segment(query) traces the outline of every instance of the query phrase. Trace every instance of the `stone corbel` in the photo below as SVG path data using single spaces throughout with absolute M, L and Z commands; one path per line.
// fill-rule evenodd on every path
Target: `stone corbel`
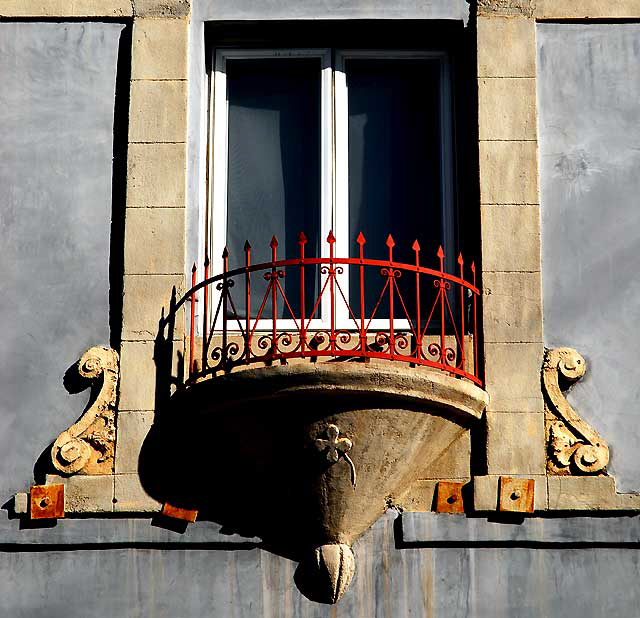
M 546 398 L 545 412 L 546 416 L 547 451 L 548 458 L 547 465 L 548 473 L 555 475 L 583 475 L 606 474 L 606 467 L 609 461 L 609 447 L 601 435 L 582 419 L 572 407 L 562 393 L 561 383 L 568 385 L 574 383 L 584 376 L 586 371 L 586 361 L 575 349 L 563 347 L 546 351 L 542 374 L 542 380 Z
M 119 357 L 115 350 L 103 347 L 91 347 L 81 358 L 71 371 L 78 374 L 73 377 L 84 385 L 87 381 L 93 392 L 88 407 L 78 421 L 60 434 L 55 441 L 51 450 L 51 458 L 54 468 L 66 475 L 79 474 L 92 475 L 113 474 L 115 442 L 115 420 L 117 389 L 119 373 Z

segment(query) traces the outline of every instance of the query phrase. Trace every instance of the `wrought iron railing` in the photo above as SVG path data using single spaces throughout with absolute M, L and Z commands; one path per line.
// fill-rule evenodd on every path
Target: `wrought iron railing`
M 345 360 L 385 359 L 436 368 L 481 384 L 478 359 L 478 300 L 480 291 L 477 285 L 475 263 L 470 264 L 470 281 L 465 278 L 465 267 L 462 255 L 457 256 L 458 274 L 445 273 L 445 252 L 438 248 L 436 269 L 421 264 L 421 247 L 416 240 L 412 246 L 413 264 L 394 261 L 395 242 L 390 234 L 386 242 L 387 260 L 365 258 L 366 241 L 362 233 L 357 237 L 358 257 L 335 257 L 335 236 L 330 232 L 326 240 L 328 256 L 314 257 L 305 256 L 306 236 L 299 233 L 297 258 L 278 259 L 278 241 L 274 236 L 270 242 L 271 261 L 252 264 L 252 246 L 246 241 L 241 267 L 230 269 L 228 249 L 222 253 L 222 272 L 211 277 L 209 261 L 205 260 L 203 280 L 199 282 L 196 264 L 192 270 L 192 287 L 173 307 L 186 305 L 189 316 L 188 339 L 188 382 L 242 365 L 279 362 L 284 364 L 290 359 L 329 357 Z

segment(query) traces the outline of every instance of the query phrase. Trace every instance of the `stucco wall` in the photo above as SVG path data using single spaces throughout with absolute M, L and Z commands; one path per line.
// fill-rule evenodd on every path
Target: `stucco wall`
M 557 526 L 551 548 L 539 544 L 550 540 L 542 534 L 523 541 L 519 524 L 495 524 L 506 531 L 499 542 L 481 540 L 466 529 L 443 541 L 436 526 L 405 544 L 389 513 L 355 547 L 359 571 L 344 600 L 334 608 L 308 603 L 291 583 L 295 564 L 235 537 L 221 535 L 216 525 L 200 522 L 181 535 L 151 525 L 150 520 L 86 519 L 59 521 L 54 528 L 22 529 L 0 512 L 0 616 L 61 618 L 233 616 L 351 616 L 572 617 L 633 616 L 637 607 L 640 570 L 637 535 L 612 535 L 603 547 L 576 547 L 577 543 L 593 541 L 595 537 L 575 535 L 576 521 Z M 0 310 L 5 333 L 0 370 L 0 487 L 3 500 L 29 485 L 34 461 L 51 440 L 79 415 L 86 396 L 67 396 L 61 383 L 65 369 L 90 345 L 109 341 L 108 278 L 113 104 L 118 39 L 123 27 L 117 24 L 4 24 L 0 24 L 0 185 L 1 249 Z M 607 59 L 623 57 L 625 66 L 602 68 L 592 90 L 606 87 L 602 114 L 589 117 L 578 129 L 594 136 L 583 149 L 598 156 L 600 189 L 589 189 L 580 201 L 562 193 L 551 158 L 575 147 L 568 135 L 549 146 L 548 109 L 560 110 L 560 136 L 573 120 L 574 108 L 565 108 L 568 97 L 555 98 L 554 89 L 573 83 L 578 103 L 586 97 L 569 72 L 558 85 L 562 67 L 577 71 L 571 42 L 595 31 L 579 25 L 577 38 L 546 24 L 539 29 L 540 50 L 550 50 L 560 67 L 551 76 L 549 58 L 540 64 L 540 78 L 546 322 L 547 345 L 573 344 L 588 356 L 592 379 L 574 391 L 573 402 L 613 444 L 615 471 L 627 486 L 638 489 L 640 476 L 633 468 L 634 414 L 633 345 L 625 360 L 620 342 L 631 341 L 634 313 L 616 313 L 622 307 L 637 311 L 638 304 L 610 300 L 597 310 L 595 280 L 608 282 L 610 292 L 632 294 L 634 256 L 612 257 L 634 240 L 633 175 L 618 147 L 634 157 L 632 130 L 638 92 L 634 26 L 597 26 L 608 41 L 621 47 Z M 614 345 L 603 346 L 590 335 L 605 333 L 609 320 L 599 319 L 596 311 L 615 316 Z M 591 269 L 576 270 L 575 251 L 588 261 L 599 243 L 610 249 Z M 572 239 L 570 224 L 555 232 L 569 220 L 582 221 L 586 248 Z M 627 204 L 610 219 L 596 217 L 601 205 Z M 622 130 L 611 131 L 610 117 L 626 120 Z M 604 152 L 594 149 L 613 135 L 617 138 Z M 608 236 L 604 233 L 617 221 L 621 225 Z M 614 273 L 625 263 L 622 282 Z M 615 115 L 605 110 L 625 104 Z M 613 396 L 628 398 L 613 406 Z M 616 524 L 627 530 L 625 518 Z
M 573 389 L 569 398 L 576 409 L 610 442 L 612 454 L 610 470 L 616 477 L 620 491 L 640 491 L 640 461 L 637 456 L 640 441 L 640 383 L 636 377 L 640 339 L 640 279 L 638 272 L 640 249 L 640 173 L 640 24 L 538 24 L 538 81 L 544 313 L 544 336 L 547 347 L 566 345 L 574 347 L 586 357 L 589 372 Z
M 0 349 L 0 489 L 4 499 L 30 485 L 34 464 L 45 447 L 82 412 L 88 393 L 69 395 L 61 384 L 66 370 L 90 345 L 109 345 L 109 268 L 112 204 L 112 176 L 114 97 L 118 47 L 123 25 L 114 23 L 0 23 L 0 276 L 0 321 L 3 331 Z M 0 530 L 4 541 L 17 533 L 1 511 Z

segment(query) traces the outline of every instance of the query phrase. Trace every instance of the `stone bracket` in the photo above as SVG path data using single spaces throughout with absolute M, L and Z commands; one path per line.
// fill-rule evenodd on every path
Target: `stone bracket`
M 573 348 L 562 347 L 546 351 L 542 372 L 542 383 L 544 388 L 547 443 L 547 469 L 550 474 L 559 475 L 579 475 L 606 474 L 606 466 L 609 461 L 609 448 L 602 436 L 579 416 L 562 393 L 561 380 L 568 386 L 584 376 L 586 372 L 586 360 Z
M 85 352 L 72 371 L 73 375 L 64 377 L 69 381 L 80 381 L 81 386 L 73 391 L 84 390 L 85 382 L 91 386 L 92 394 L 90 403 L 80 419 L 59 435 L 55 441 L 51 450 L 51 460 L 54 467 L 63 474 L 113 474 L 114 464 L 116 399 L 119 373 L 119 358 L 116 351 L 106 347 L 94 347 Z

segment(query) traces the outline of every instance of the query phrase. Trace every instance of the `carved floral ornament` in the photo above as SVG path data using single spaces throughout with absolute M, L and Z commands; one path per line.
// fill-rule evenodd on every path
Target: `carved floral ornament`
M 315 440 L 315 447 L 320 451 L 326 451 L 326 457 L 329 462 L 334 463 L 338 462 L 342 456 L 349 465 L 351 470 L 351 481 L 354 488 L 356 487 L 356 472 L 354 463 L 350 458 L 347 453 L 353 446 L 353 442 L 349 439 L 344 437 L 340 437 L 340 430 L 336 424 L 328 424 L 326 430 L 327 439 L 319 438 Z
M 571 348 L 564 347 L 547 350 L 543 367 L 542 378 L 546 399 L 545 411 L 548 454 L 548 462 L 547 467 L 550 474 L 563 475 L 606 474 L 606 467 L 609 461 L 609 446 L 600 434 L 583 420 L 572 407 L 562 393 L 561 381 L 568 385 L 573 384 L 584 376 L 586 371 L 586 361 L 577 351 Z

